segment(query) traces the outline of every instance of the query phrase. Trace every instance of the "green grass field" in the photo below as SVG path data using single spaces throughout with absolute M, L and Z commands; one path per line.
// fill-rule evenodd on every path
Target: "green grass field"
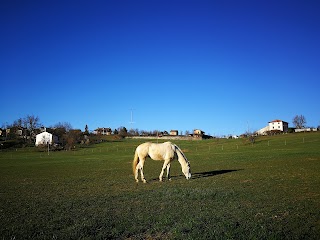
M 144 172 L 148 183 L 135 183 L 131 166 L 135 147 L 143 140 L 127 140 L 103 143 L 89 147 L 67 152 L 40 152 L 35 149 L 21 149 L 0 152 L 0 238 L 5 239 L 319 239 L 320 235 L 320 133 L 301 133 L 258 138 L 253 145 L 241 139 L 234 140 L 218 139 L 199 141 L 174 141 L 185 153 L 191 164 L 192 179 L 188 181 L 183 176 L 178 161 L 173 163 L 171 169 L 172 181 L 157 182 L 162 163 L 147 159 Z

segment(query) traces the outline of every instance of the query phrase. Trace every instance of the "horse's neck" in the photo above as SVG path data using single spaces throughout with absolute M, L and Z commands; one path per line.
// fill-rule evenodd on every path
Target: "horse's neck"
M 176 151 L 178 160 L 181 166 L 185 166 L 188 162 L 188 161 L 180 149 L 176 146 Z

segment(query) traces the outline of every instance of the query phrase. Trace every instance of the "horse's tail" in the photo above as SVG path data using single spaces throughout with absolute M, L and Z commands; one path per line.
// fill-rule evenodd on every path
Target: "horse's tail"
M 139 161 L 138 153 L 136 149 L 135 153 L 134 158 L 132 165 L 133 172 L 134 176 L 135 174 L 136 167 Z

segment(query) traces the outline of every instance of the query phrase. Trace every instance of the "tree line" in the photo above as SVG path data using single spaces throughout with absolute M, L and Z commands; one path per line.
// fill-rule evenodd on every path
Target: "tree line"
M 14 121 L 10 124 L 2 124 L 0 131 L 1 148 L 19 147 L 34 146 L 36 137 L 36 135 L 44 131 L 46 131 L 58 137 L 59 143 L 54 146 L 50 146 L 53 148 L 70 150 L 78 144 L 83 144 L 87 145 L 100 142 L 104 140 L 104 135 L 98 132 L 94 134 L 89 129 L 88 125 L 85 126 L 83 131 L 79 129 L 74 129 L 70 123 L 66 122 L 59 122 L 48 127 L 44 128 L 38 116 L 28 115 L 26 117 L 20 118 Z M 125 127 L 121 126 L 110 132 L 116 139 L 123 138 L 127 136 L 135 136 L 139 135 L 148 136 L 154 136 L 166 134 L 168 132 L 155 131 L 149 131 L 134 129 L 127 130 Z
M 1 148 L 19 147 L 34 146 L 36 135 L 46 130 L 59 138 L 59 145 L 53 147 L 57 147 L 69 149 L 83 137 L 82 130 L 73 129 L 70 123 L 64 122 L 60 122 L 47 128 L 42 127 L 39 116 L 29 115 L 25 116 L 27 117 L 17 119 L 11 124 L 2 124 L 1 131 L 1 141 L 2 139 Z
M 1 147 L 3 148 L 15 146 L 34 146 L 36 135 L 43 131 L 39 116 L 28 115 L 15 121 L 11 124 L 2 124 L 0 135 L 0 140 L 2 140 Z M 66 122 L 59 122 L 45 129 L 59 138 L 59 146 L 65 149 L 72 149 L 77 143 L 88 144 L 103 141 L 102 134 L 92 134 L 89 130 L 88 125 L 85 126 L 84 132 L 79 129 L 74 129 L 70 123 Z M 156 136 L 169 135 L 168 131 L 160 131 L 156 130 L 150 131 L 135 129 L 128 130 L 124 127 L 120 127 L 111 131 L 112 135 L 121 138 L 128 136 Z M 297 115 L 293 118 L 292 122 L 295 128 L 301 129 L 305 128 L 307 122 L 305 116 L 301 115 Z M 190 131 L 185 131 L 185 135 L 189 135 Z M 181 136 L 182 132 L 180 132 Z

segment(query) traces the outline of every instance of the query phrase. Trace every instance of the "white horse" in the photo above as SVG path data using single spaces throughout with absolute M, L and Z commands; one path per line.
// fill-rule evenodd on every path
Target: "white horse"
M 135 177 L 136 182 L 140 182 L 138 179 L 139 169 L 141 174 L 141 180 L 146 183 L 143 172 L 143 168 L 145 160 L 148 156 L 154 160 L 164 160 L 164 163 L 161 172 L 159 176 L 159 180 L 162 181 L 163 177 L 164 171 L 167 167 L 167 177 L 170 181 L 170 164 L 172 160 L 177 159 L 181 165 L 182 171 L 186 178 L 187 179 L 191 179 L 190 164 L 180 148 L 176 145 L 169 142 L 162 143 L 158 144 L 149 142 L 145 142 L 147 143 L 140 144 L 136 149 L 133 162 L 133 173 Z

